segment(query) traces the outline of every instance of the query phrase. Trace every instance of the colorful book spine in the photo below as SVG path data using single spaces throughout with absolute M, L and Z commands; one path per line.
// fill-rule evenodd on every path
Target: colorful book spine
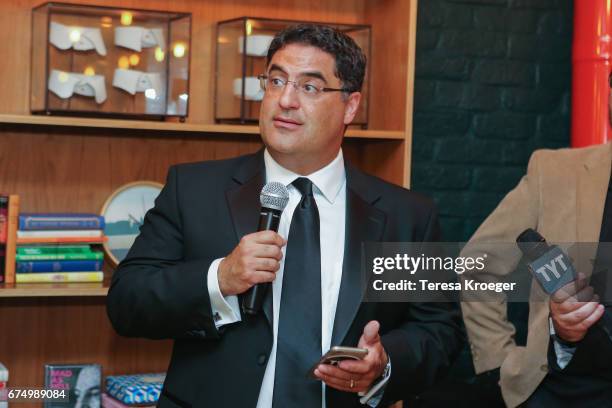
M 46 273 L 18 273 L 15 278 L 17 283 L 47 283 L 70 282 L 102 282 L 104 278 L 103 272 L 98 272 L 87 271 L 83 272 L 68 272 Z
M 5 261 L 6 249 L 4 244 L 0 244 L 0 283 L 4 283 L 5 279 Z
M 65 260 L 69 261 L 84 260 L 103 260 L 104 254 L 99 251 L 94 251 L 79 253 L 64 253 L 32 254 L 23 254 L 18 251 L 16 255 L 16 262 L 33 261 L 61 261 Z
M 8 207 L 9 197 L 7 196 L 0 195 L 0 244 L 5 244 L 7 239 L 8 219 Z
M 5 283 L 15 283 L 15 262 L 17 238 L 17 233 L 19 210 L 20 201 L 18 195 L 9 195 L 8 221 L 5 262 Z
M 88 253 L 92 251 L 90 245 L 37 245 L 33 246 L 19 246 L 17 249 L 17 254 L 34 255 L 52 254 L 67 253 Z
M 94 214 L 82 214 L 76 213 L 72 214 L 66 213 L 25 213 L 19 216 L 19 230 L 43 230 L 74 229 L 104 229 L 105 223 L 104 217 Z
M 27 231 L 17 230 L 17 238 L 61 238 L 84 237 L 99 237 L 103 235 L 103 230 L 33 230 Z
M 105 236 L 100 237 L 46 237 L 24 238 L 17 238 L 17 245 L 42 244 L 53 244 L 76 243 L 103 244 L 109 239 Z
M 63 272 L 86 271 L 102 271 L 102 261 L 79 261 L 81 260 L 74 261 L 68 260 L 66 261 L 40 261 L 18 262 L 16 264 L 16 273 L 47 272 Z

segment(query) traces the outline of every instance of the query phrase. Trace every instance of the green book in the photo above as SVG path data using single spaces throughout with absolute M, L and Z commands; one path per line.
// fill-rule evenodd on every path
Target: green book
M 88 253 L 92 252 L 90 245 L 36 245 L 34 246 L 17 246 L 17 254 L 34 255 L 50 254 L 83 253 Z
M 51 261 L 56 260 L 102 260 L 104 256 L 103 252 L 95 251 L 89 251 L 91 252 L 73 253 L 58 253 L 36 254 L 30 254 L 16 253 L 16 261 L 32 261 L 47 260 Z

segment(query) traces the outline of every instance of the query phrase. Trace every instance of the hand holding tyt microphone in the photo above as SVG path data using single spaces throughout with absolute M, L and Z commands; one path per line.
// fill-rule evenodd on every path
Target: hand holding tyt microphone
M 583 339 L 589 328 L 598 322 L 605 312 L 604 306 L 600 304 L 598 295 L 594 294 L 594 288 L 589 286 L 585 275 L 581 273 L 576 274 L 570 260 L 561 249 L 556 246 L 549 246 L 541 235 L 532 229 L 527 229 L 516 239 L 519 247 L 529 261 L 528 267 L 545 292 L 552 296 L 549 301 L 550 313 L 557 337 L 566 342 L 574 343 Z

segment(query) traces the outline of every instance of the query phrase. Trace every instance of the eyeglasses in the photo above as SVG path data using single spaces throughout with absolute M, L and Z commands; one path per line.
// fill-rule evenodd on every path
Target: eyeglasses
M 262 90 L 274 93 L 278 93 L 285 89 L 287 84 L 291 83 L 297 92 L 306 96 L 314 98 L 320 95 L 324 92 L 345 92 L 349 93 L 354 92 L 347 88 L 333 88 L 323 87 L 316 79 L 310 78 L 305 78 L 295 81 L 291 81 L 279 76 L 270 76 L 263 74 L 258 76 Z

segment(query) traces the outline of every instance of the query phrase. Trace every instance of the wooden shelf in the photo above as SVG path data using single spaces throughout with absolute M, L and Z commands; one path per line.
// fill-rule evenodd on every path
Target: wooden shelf
M 236 134 L 259 135 L 259 127 L 250 125 L 210 124 L 132 120 L 87 118 L 37 115 L 0 114 L 0 124 L 9 124 L 66 127 L 79 127 L 109 129 L 132 129 L 170 132 Z M 405 133 L 400 131 L 348 129 L 346 135 L 350 138 L 374 139 L 389 140 L 405 140 Z
M 0 284 L 0 298 L 13 298 L 36 297 L 97 297 L 106 296 L 108 292 L 108 284 L 100 282 L 98 283 L 31 283 L 9 284 Z

